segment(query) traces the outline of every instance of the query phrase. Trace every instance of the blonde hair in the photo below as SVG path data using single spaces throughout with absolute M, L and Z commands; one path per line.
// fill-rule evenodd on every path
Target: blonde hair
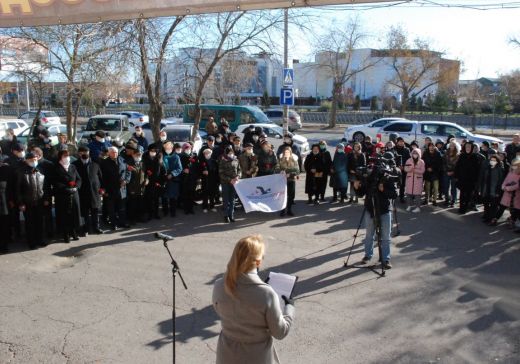
M 258 235 L 251 235 L 243 238 L 238 241 L 235 246 L 231 257 L 228 263 L 226 272 L 224 278 L 225 292 L 234 297 L 238 278 L 242 274 L 247 273 L 255 267 L 257 261 L 261 259 L 265 250 L 265 245 L 261 235 L 257 234 Z

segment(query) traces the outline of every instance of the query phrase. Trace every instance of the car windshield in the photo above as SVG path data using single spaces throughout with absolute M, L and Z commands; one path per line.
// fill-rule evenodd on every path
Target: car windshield
M 168 140 L 175 142 L 186 142 L 190 140 L 191 133 L 189 129 L 176 129 L 172 130 L 166 130 Z
M 53 111 L 46 111 L 48 112 L 44 112 L 45 117 L 58 117 L 57 113 Z
M 256 107 L 253 107 L 250 109 L 253 114 L 255 117 L 258 123 L 271 123 L 271 122 L 268 118 L 260 109 Z
M 97 118 L 93 119 L 90 119 L 87 124 L 86 130 L 89 131 L 94 131 L 98 130 L 111 131 L 120 130 L 121 121 L 120 119 L 102 118 Z

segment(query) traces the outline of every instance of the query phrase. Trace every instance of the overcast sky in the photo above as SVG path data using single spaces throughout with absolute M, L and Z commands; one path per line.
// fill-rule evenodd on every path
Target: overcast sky
M 345 23 L 351 16 L 359 16 L 366 31 L 372 35 L 366 43 L 366 47 L 384 47 L 384 34 L 390 26 L 400 24 L 408 31 L 412 39 L 417 36 L 430 39 L 435 49 L 446 52 L 446 57 L 463 61 L 463 72 L 460 79 L 472 79 L 480 77 L 494 77 L 520 67 L 520 48 L 516 48 L 507 42 L 512 35 L 520 38 L 520 9 L 478 10 L 455 8 L 394 6 L 387 8 L 359 11 L 331 10 L 304 10 L 310 14 L 319 16 L 320 24 L 326 24 L 332 22 L 339 24 Z M 308 40 L 292 28 L 292 42 L 290 52 L 290 58 L 310 60 L 312 52 L 312 48 Z M 457 3 L 478 4 L 478 0 L 468 1 L 458 0 Z M 488 1 L 479 1 L 488 4 L 494 2 Z M 450 3 L 440 0 L 441 3 Z

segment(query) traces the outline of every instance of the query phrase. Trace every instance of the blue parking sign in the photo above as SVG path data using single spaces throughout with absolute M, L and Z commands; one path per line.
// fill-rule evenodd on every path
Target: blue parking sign
M 280 100 L 280 105 L 285 105 L 290 106 L 294 105 L 294 90 L 291 88 L 283 88 L 281 89 Z

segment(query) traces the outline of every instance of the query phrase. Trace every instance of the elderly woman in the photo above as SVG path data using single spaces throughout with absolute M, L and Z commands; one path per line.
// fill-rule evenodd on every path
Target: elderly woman
M 257 273 L 264 257 L 265 247 L 262 237 L 258 235 L 252 235 L 239 240 L 228 263 L 226 272 L 223 279 L 218 279 L 215 283 L 212 302 L 215 309 L 221 320 L 222 328 L 217 347 L 216 364 L 263 364 L 280 363 L 273 342 L 273 337 L 280 340 L 287 336 L 290 330 L 294 316 L 294 308 L 293 301 L 284 296 L 285 306 L 282 310 L 279 298 L 274 290 L 260 279 Z
M 285 216 L 286 214 L 290 216 L 294 216 L 292 211 L 292 207 L 294 203 L 295 195 L 295 181 L 300 172 L 298 161 L 298 156 L 295 154 L 293 154 L 291 146 L 286 146 L 283 150 L 278 166 L 278 170 L 284 173 L 287 179 L 287 204 L 285 209 L 280 212 L 280 216 Z

